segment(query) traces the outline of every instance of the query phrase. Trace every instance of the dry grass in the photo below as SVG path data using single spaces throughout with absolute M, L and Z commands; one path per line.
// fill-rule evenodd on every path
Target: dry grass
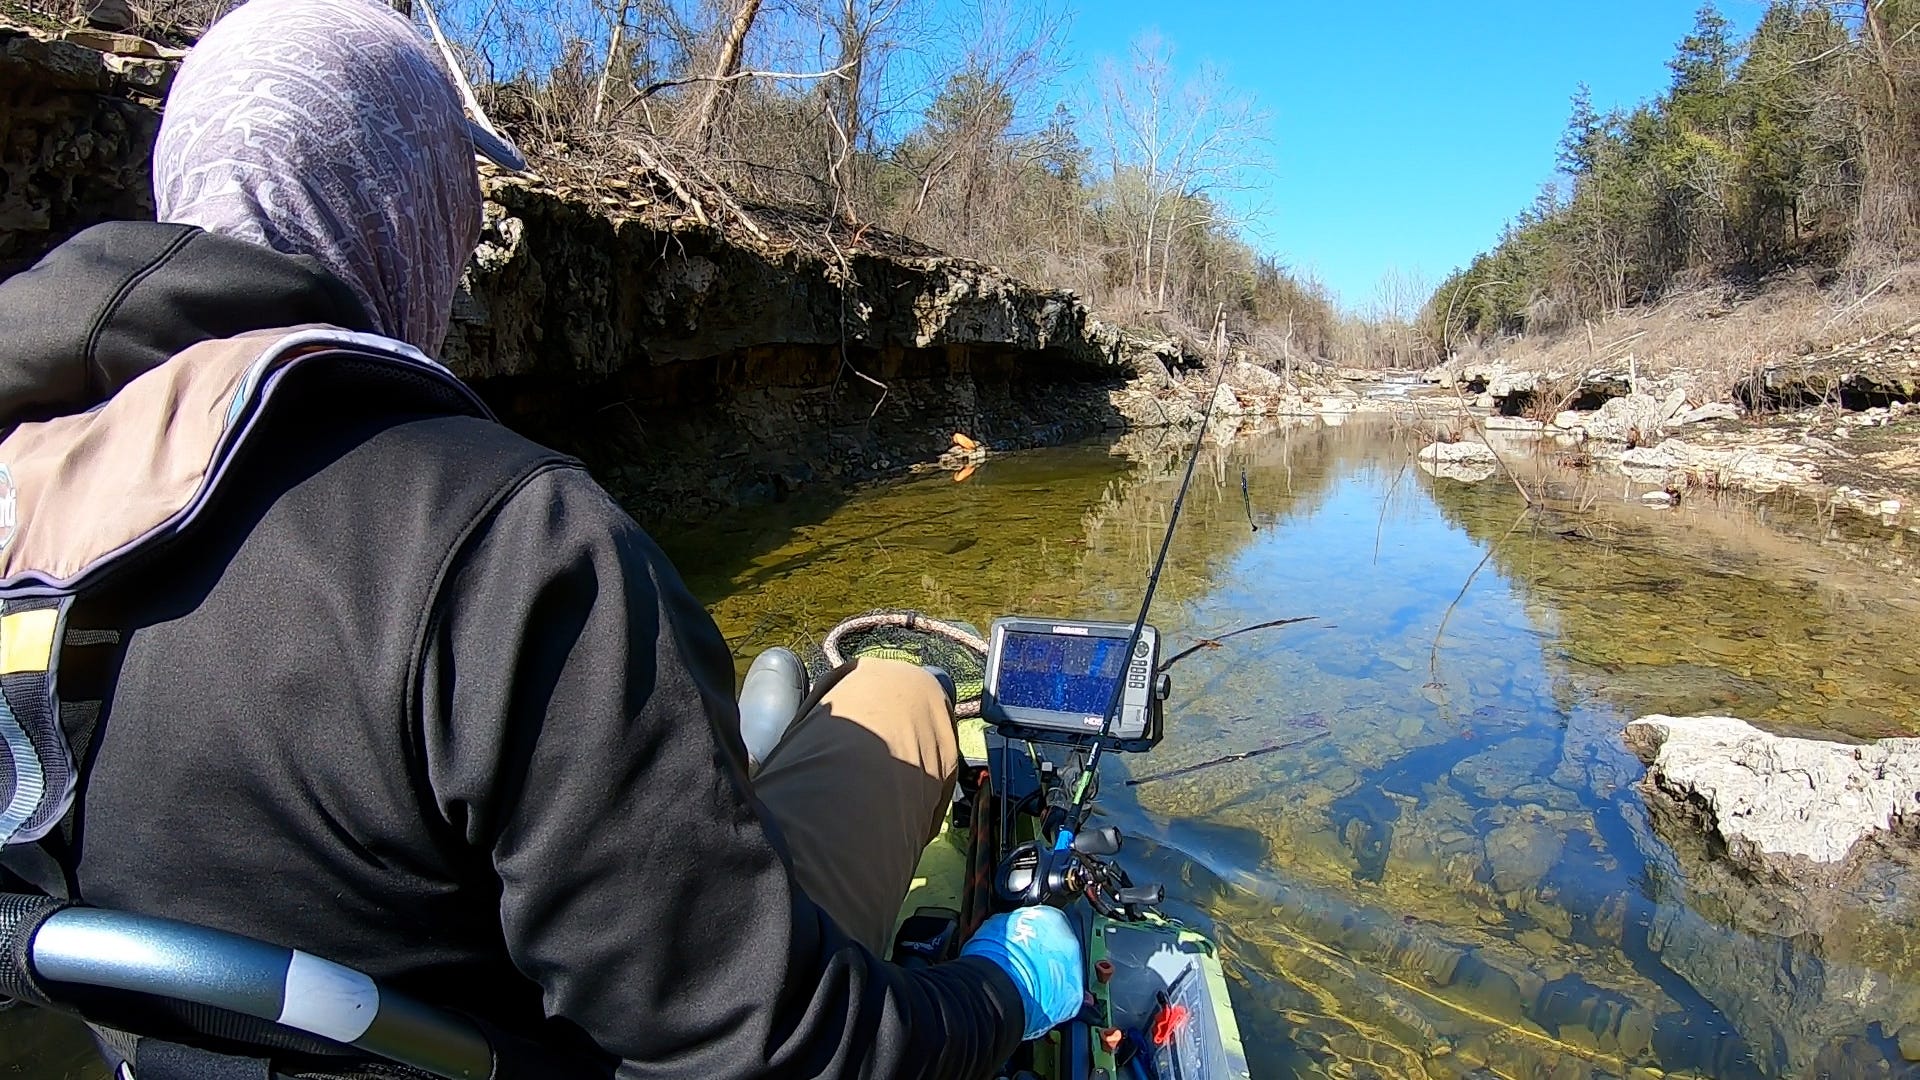
M 1553 335 L 1517 338 L 1497 343 L 1488 351 L 1511 367 L 1569 373 L 1599 368 L 1633 372 L 1642 377 L 1687 376 L 1692 380 L 1694 401 L 1720 400 L 1731 396 L 1732 389 L 1761 368 L 1833 347 L 1900 331 L 1920 322 L 1920 267 L 1908 267 L 1881 280 L 1878 291 L 1861 296 L 1823 291 L 1805 277 L 1777 279 L 1749 295 L 1725 288 L 1695 290 L 1643 311 L 1625 313 Z
M 1570 406 L 1581 391 L 1583 381 L 1577 373 L 1542 379 L 1521 410 L 1521 416 L 1550 426 L 1556 417 Z

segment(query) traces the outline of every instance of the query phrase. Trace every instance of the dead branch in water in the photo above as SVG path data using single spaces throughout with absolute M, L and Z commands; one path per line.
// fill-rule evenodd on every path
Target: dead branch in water
M 1202 638 L 1194 645 L 1176 654 L 1161 664 L 1157 671 L 1164 672 L 1180 660 L 1201 650 L 1221 647 L 1221 643 L 1230 638 L 1249 632 L 1309 621 L 1315 621 L 1319 617 L 1308 616 L 1278 619 L 1243 627 L 1211 638 Z
M 1430 648 L 1429 672 L 1430 678 L 1429 687 L 1445 687 L 1439 677 L 1439 659 L 1440 642 L 1450 618 L 1483 568 L 1491 559 L 1500 543 L 1515 533 L 1534 511 L 1534 506 L 1529 502 L 1505 534 L 1491 542 L 1482 558 L 1469 574 L 1456 595 L 1444 611 Z

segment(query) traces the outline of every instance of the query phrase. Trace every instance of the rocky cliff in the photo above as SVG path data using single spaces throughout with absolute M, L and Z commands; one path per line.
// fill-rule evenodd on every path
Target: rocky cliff
M 487 176 L 486 235 L 468 273 L 444 358 L 521 431 L 584 458 L 642 520 L 684 519 L 723 505 L 780 498 L 797 488 L 873 475 L 938 458 L 958 430 L 996 449 L 1059 442 L 1109 429 L 1196 421 L 1200 396 L 1175 376 L 1194 363 L 1181 343 L 1142 340 L 1099 323 L 1073 294 L 1039 289 L 905 241 L 775 208 L 737 208 L 730 227 L 672 179 L 635 166 L 628 176 L 568 180 Z M 68 236 L 99 220 L 152 215 L 148 167 L 162 99 L 181 54 L 124 35 L 0 24 L 0 276 L 16 271 Z M 1279 408 L 1286 399 L 1267 372 L 1230 405 Z

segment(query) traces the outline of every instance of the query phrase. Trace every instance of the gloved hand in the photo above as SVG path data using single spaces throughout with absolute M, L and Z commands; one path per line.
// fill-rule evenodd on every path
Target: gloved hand
M 1066 915 L 1056 908 L 1037 905 L 987 919 L 961 949 L 961 956 L 982 956 L 1005 970 L 1019 989 L 1025 1010 L 1025 1040 L 1035 1039 L 1081 1012 L 1085 993 L 1085 965 L 1078 933 Z

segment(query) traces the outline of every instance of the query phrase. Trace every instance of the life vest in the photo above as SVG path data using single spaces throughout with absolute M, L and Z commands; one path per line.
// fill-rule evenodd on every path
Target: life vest
M 59 855 L 81 778 L 86 741 L 90 740 L 99 705 L 70 704 L 63 724 L 59 667 L 69 611 L 103 581 L 138 572 L 143 556 L 186 541 L 236 463 L 274 422 L 276 406 L 296 379 L 304 396 L 319 382 L 336 382 L 356 408 L 399 415 L 492 415 L 478 396 L 445 368 L 404 343 L 329 326 L 263 331 L 195 345 L 127 384 L 112 398 L 88 412 L 18 425 L 0 440 L 0 867 L 55 898 L 71 898 L 70 868 Z M 165 1029 L 213 1030 L 216 1040 L 261 1047 L 257 1055 L 212 1052 L 175 1041 L 132 1035 L 119 1023 L 126 1010 L 108 1009 L 109 1023 L 90 1010 L 81 1011 L 138 1080 L 266 1077 L 271 1054 L 337 1055 L 340 1030 L 235 1021 L 232 1016 L 175 1009 Z M 348 1056 L 344 1065 L 317 1070 L 328 1075 L 389 1077 L 423 1074 Z M 17 891 L 11 897 L 15 910 L 33 903 Z

